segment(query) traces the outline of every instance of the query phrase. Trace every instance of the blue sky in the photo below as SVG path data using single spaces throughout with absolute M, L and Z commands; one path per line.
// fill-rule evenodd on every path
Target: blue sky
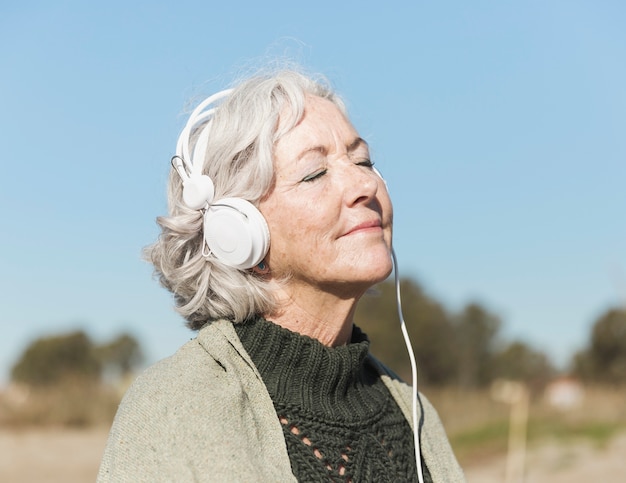
M 0 7 L 0 116 L 2 235 L 0 239 L 0 382 L 6 381 L 12 364 L 32 338 L 82 327 L 99 341 L 128 330 L 141 340 L 150 362 L 169 354 L 193 335 L 171 308 L 171 298 L 151 277 L 151 268 L 140 259 L 140 250 L 158 235 L 154 219 L 165 211 L 165 180 L 186 105 L 224 87 L 246 70 L 284 56 L 328 77 L 347 102 L 353 122 L 373 148 L 375 161 L 387 179 L 395 207 L 395 245 L 402 275 L 416 277 L 428 292 L 455 310 L 472 300 L 478 300 L 504 320 L 504 336 L 523 338 L 561 362 L 586 342 L 591 324 L 608 307 L 626 304 L 626 88 L 626 7 L 619 1 L 596 2 L 571 0 L 399 2 L 230 2 L 211 7 L 212 2 L 26 1 Z

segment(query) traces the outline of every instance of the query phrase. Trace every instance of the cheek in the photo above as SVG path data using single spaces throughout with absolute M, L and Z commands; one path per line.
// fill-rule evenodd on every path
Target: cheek
M 381 179 L 379 183 L 378 193 L 378 197 L 384 209 L 388 211 L 390 215 L 392 211 L 392 205 L 391 198 L 386 185 L 385 181 Z
M 381 206 L 383 218 L 388 220 L 391 225 L 393 218 L 393 205 L 389 194 L 383 184 L 383 189 L 381 190 L 379 198 Z
M 270 253 L 275 263 L 278 258 L 286 257 L 290 250 L 294 248 L 293 240 L 301 240 L 304 232 L 306 231 L 305 218 L 301 211 L 297 210 L 285 203 L 275 202 L 276 203 L 261 204 L 260 209 L 266 220 L 270 231 Z
M 383 219 L 383 223 L 385 227 L 385 232 L 384 237 L 388 247 L 391 247 L 392 238 L 393 230 L 393 205 L 385 186 L 383 181 L 382 186 L 379 192 L 378 199 L 380 206 L 381 212 Z
M 319 205 L 314 203 L 308 203 L 304 206 L 300 206 L 295 203 L 283 200 L 282 203 L 261 204 L 260 208 L 267 221 L 270 231 L 270 239 L 269 262 L 273 269 L 279 269 L 283 267 L 286 271 L 297 265 L 311 263 L 319 257 L 329 231 L 323 223 L 327 223 L 328 217 L 325 217 L 326 221 L 320 216 L 323 211 Z

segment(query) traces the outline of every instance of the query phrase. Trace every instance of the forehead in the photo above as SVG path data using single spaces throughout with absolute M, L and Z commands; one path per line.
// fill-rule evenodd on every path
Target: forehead
M 295 150 L 299 152 L 316 149 L 326 151 L 332 151 L 350 146 L 359 138 L 358 133 L 341 109 L 330 100 L 315 96 L 307 95 L 302 116 L 275 144 L 275 154 L 279 156 L 289 150 L 293 156 Z

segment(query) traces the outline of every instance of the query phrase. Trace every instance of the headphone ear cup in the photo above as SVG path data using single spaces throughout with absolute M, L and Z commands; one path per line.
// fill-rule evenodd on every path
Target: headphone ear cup
M 205 207 L 206 203 L 210 203 L 213 199 L 214 195 L 214 185 L 210 177 L 203 175 L 192 175 L 192 176 L 183 181 L 183 200 L 188 207 L 195 210 L 199 210 Z
M 249 269 L 259 264 L 265 257 L 269 248 L 270 240 L 269 230 L 266 222 L 259 210 L 252 203 L 240 198 L 224 198 L 209 207 L 204 215 L 204 239 L 211 253 L 223 263 L 232 267 L 243 270 Z

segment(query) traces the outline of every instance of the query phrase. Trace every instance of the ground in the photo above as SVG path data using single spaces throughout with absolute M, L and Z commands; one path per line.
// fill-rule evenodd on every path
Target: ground
M 12 430 L 0 429 L 0 481 L 10 483 L 16 482 L 23 483 L 79 483 L 94 482 L 107 435 L 106 427 L 86 430 L 68 429 L 51 430 L 33 429 Z M 579 483 L 593 481 L 607 483 L 624 481 L 626 473 L 626 433 L 622 433 L 610 440 L 605 447 L 594 447 L 587 441 L 571 442 L 564 445 L 547 441 L 530 448 L 527 457 L 527 471 L 524 483 Z M 469 483 L 500 483 L 504 481 L 505 455 L 466 464 L 464 469 Z
M 622 433 L 610 440 L 606 447 L 601 448 L 593 446 L 589 441 L 570 442 L 565 444 L 548 441 L 544 441 L 530 448 L 526 458 L 526 471 L 524 483 L 586 483 L 591 481 L 601 483 L 623 482 L 626 474 L 626 433 Z M 502 455 L 476 464 L 466 464 L 464 469 L 469 483 L 500 483 L 505 481 L 506 456 Z

